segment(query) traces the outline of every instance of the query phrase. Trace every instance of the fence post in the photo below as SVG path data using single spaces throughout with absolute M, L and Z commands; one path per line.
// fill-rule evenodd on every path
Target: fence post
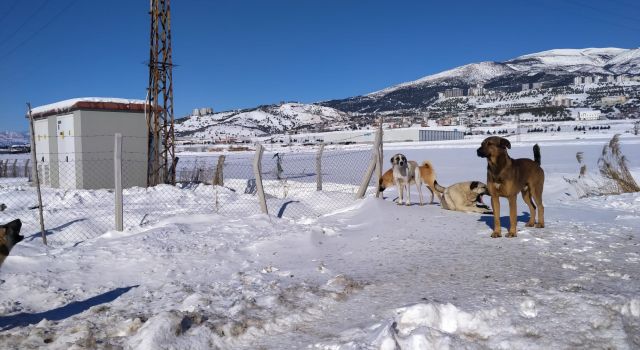
M 17 178 L 17 161 L 19 160 L 15 159 L 12 166 L 12 173 L 11 177 L 15 178 L 16 176 Z
M 322 157 L 325 144 L 323 142 L 320 146 L 320 147 L 316 156 L 316 163 L 317 183 L 317 191 L 322 191 L 322 165 L 321 167 L 322 161 Z
M 376 167 L 376 165 L 379 161 L 379 145 L 382 141 L 380 130 L 376 134 L 375 140 L 372 151 L 372 157 L 369 165 L 367 171 L 366 171 L 359 189 L 356 195 L 356 198 L 360 199 L 364 197 L 365 194 Z
M 262 156 L 264 151 L 264 147 L 259 143 L 256 148 L 256 152 L 253 163 L 254 175 L 256 179 L 256 186 L 258 198 L 261 209 L 263 213 L 268 215 L 268 210 L 265 197 L 262 180 L 261 171 L 261 166 Z
M 223 170 L 225 158 L 225 155 L 220 155 L 218 159 L 218 160 L 212 183 L 212 185 L 216 186 L 224 186 L 224 181 Z
M 4 163 L 4 165 L 2 169 L 3 171 L 3 177 L 8 177 L 8 172 L 7 174 L 8 166 L 9 159 L 6 159 Z
M 115 136 L 114 151 L 114 175 L 115 207 L 115 229 L 118 231 L 123 231 L 123 207 L 122 172 L 122 134 L 116 132 Z
M 24 176 L 25 178 L 29 178 L 29 165 L 30 159 L 28 159 L 25 161 L 24 170 Z
M 382 178 L 383 173 L 383 169 L 382 167 L 384 163 L 383 158 L 383 127 L 382 129 L 383 121 L 383 116 L 380 116 L 378 133 L 376 136 L 378 145 L 377 150 L 377 154 L 378 158 L 376 166 L 377 172 L 376 170 L 378 180 L 377 184 L 379 184 Z M 381 194 L 380 186 L 376 185 L 376 198 L 379 198 Z
M 43 209 L 39 176 L 37 165 L 36 148 L 35 139 L 35 135 L 33 119 L 30 103 L 27 103 L 30 125 L 30 131 L 31 135 L 30 139 L 31 147 L 31 159 L 33 163 L 33 167 L 35 170 L 33 174 L 36 183 L 39 214 L 41 234 L 43 244 L 47 245 L 47 241 L 44 222 L 43 213 Z

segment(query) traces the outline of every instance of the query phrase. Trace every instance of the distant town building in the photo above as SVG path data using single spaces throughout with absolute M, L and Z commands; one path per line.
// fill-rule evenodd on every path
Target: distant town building
M 593 77 L 589 76 L 585 77 L 583 77 L 583 83 L 585 84 L 589 84 L 593 83 Z
M 542 87 L 542 83 L 540 82 L 535 82 L 537 83 L 532 83 L 532 89 L 541 89 Z
M 444 97 L 448 98 L 453 97 L 459 97 L 464 96 L 464 90 L 459 88 L 451 88 L 453 89 L 448 89 L 444 91 Z
M 200 116 L 209 115 L 213 114 L 213 108 L 209 107 L 205 107 L 201 108 L 197 108 L 193 109 L 192 114 L 194 116 Z
M 588 111 L 579 111 L 577 120 L 585 120 L 583 121 L 592 120 L 597 120 L 600 118 L 601 112 L 597 110 L 592 110 Z
M 610 82 L 615 82 L 615 78 L 617 78 L 613 75 L 610 75 L 606 76 L 606 82 L 612 83 Z
M 627 97 L 623 95 L 619 95 L 621 96 L 608 96 L 602 97 L 600 103 L 605 106 L 612 106 L 618 104 L 622 104 L 626 103 L 627 99 Z
M 581 85 L 583 81 L 582 77 L 574 77 L 574 85 Z
M 530 88 L 530 84 L 528 83 L 524 83 L 526 84 L 522 84 L 521 91 L 528 91 Z
M 478 84 L 474 87 L 469 87 L 467 95 L 470 96 L 481 96 L 485 95 L 485 89 L 484 89 L 482 84 Z
M 551 100 L 550 104 L 553 106 L 571 107 L 572 105 L 572 100 L 564 95 L 555 95 Z

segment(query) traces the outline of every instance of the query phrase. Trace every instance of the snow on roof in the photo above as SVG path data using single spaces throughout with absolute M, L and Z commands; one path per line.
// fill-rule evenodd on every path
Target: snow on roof
M 76 98 L 36 107 L 32 109 L 32 115 L 43 116 L 55 114 L 72 110 L 79 105 L 92 106 L 94 107 L 91 109 L 110 109 L 109 106 L 124 105 L 137 105 L 141 106 L 145 105 L 146 101 L 135 99 L 112 98 L 94 97 L 84 97 L 82 98 Z

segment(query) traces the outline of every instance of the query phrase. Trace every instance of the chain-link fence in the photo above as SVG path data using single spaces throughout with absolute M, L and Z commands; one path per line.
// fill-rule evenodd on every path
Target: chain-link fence
M 123 221 L 125 229 L 135 228 L 176 216 L 199 214 L 243 217 L 262 213 L 258 182 L 263 184 L 265 201 L 270 215 L 289 218 L 318 217 L 354 203 L 358 189 L 372 158 L 372 149 L 345 149 L 334 146 L 321 150 L 319 146 L 265 152 L 262 156 L 260 177 L 256 177 L 256 151 L 226 152 L 222 154 L 198 153 L 180 154 L 176 167 L 176 185 L 160 185 L 146 188 L 147 161 L 145 152 L 134 152 L 144 140 L 124 136 L 122 140 L 121 168 Z M 41 185 L 43 219 L 48 242 L 53 245 L 74 244 L 115 229 L 116 213 L 114 162 L 113 146 L 102 151 L 96 152 L 51 152 L 37 151 L 38 174 Z M 23 230 L 28 240 L 40 239 L 39 209 L 30 155 L 23 155 L 21 159 L 9 159 L 7 154 L 0 162 L 0 222 L 6 222 L 19 217 L 23 222 Z M 367 194 L 375 193 L 375 175 L 368 185 Z M 112 146 L 114 136 L 102 135 L 109 138 Z

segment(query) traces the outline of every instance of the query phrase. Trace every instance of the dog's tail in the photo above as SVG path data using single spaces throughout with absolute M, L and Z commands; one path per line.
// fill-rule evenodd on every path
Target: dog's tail
M 536 144 L 533 146 L 534 160 L 538 165 L 541 165 L 541 157 L 540 148 L 538 144 Z
M 426 160 L 421 163 L 420 167 L 424 167 L 431 168 L 433 171 L 433 167 L 430 161 Z
M 435 190 L 439 192 L 444 193 L 445 189 L 446 188 L 437 183 L 437 180 L 434 180 L 434 184 Z

